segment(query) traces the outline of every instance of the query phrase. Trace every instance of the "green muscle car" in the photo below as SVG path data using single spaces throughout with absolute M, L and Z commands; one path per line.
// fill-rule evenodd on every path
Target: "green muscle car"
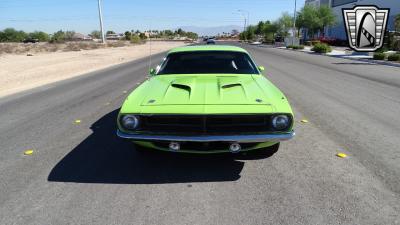
M 257 67 L 246 50 L 234 46 L 212 45 L 178 47 L 171 50 L 157 68 L 150 70 L 150 78 L 138 87 L 127 97 L 120 110 L 117 123 L 118 125 L 117 136 L 131 140 L 138 146 L 168 151 L 192 153 L 215 153 L 230 152 L 234 153 L 258 149 L 267 150 L 278 146 L 279 142 L 292 138 L 295 134 L 293 130 L 293 113 L 287 99 L 281 91 L 262 75 L 263 67 Z

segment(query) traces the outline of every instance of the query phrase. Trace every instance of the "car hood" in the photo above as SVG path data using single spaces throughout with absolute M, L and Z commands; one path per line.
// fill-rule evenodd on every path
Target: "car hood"
M 151 78 L 148 82 L 146 88 L 146 92 L 141 103 L 142 106 L 167 105 L 262 105 L 269 104 L 269 97 L 254 79 L 252 75 L 218 75 L 202 74 L 200 75 L 159 75 Z

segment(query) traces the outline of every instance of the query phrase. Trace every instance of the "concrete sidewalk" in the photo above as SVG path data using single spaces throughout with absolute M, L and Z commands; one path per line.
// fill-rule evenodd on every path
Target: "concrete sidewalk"
M 333 47 L 331 52 L 324 54 L 320 54 L 328 56 L 343 58 L 361 61 L 376 64 L 387 65 L 391 66 L 400 67 L 400 63 L 398 62 L 387 61 L 381 60 L 374 60 L 373 57 L 373 53 L 367 52 L 357 52 L 344 47 Z M 311 50 L 312 46 L 305 46 L 304 49 L 298 50 L 288 49 L 285 47 L 276 47 L 279 49 L 283 49 L 295 51 L 303 52 L 311 54 L 318 54 L 320 53 L 316 53 Z M 384 52 L 390 54 L 397 53 L 394 51 L 390 51 L 388 52 Z

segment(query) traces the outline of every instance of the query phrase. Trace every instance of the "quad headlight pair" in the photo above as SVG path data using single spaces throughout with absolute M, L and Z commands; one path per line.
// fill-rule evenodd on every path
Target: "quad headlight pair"
M 274 115 L 271 120 L 272 126 L 275 130 L 279 131 L 286 130 L 290 125 L 290 120 L 288 116 L 286 115 Z M 134 115 L 123 115 L 120 120 L 121 124 L 122 127 L 127 130 L 136 130 L 139 126 L 140 122 L 138 117 Z

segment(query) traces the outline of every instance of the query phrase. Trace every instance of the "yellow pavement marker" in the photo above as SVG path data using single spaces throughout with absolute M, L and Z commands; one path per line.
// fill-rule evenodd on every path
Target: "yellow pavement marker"
M 346 158 L 347 156 L 347 154 L 340 152 L 335 155 L 341 158 Z
M 123 91 L 123 93 L 127 93 L 127 91 Z
M 106 102 L 105 105 L 110 105 L 111 103 L 110 102 Z
M 33 150 L 31 149 L 24 151 L 24 155 L 32 155 L 33 154 Z
M 310 122 L 306 119 L 303 119 L 299 122 L 306 123 Z
M 75 122 L 74 120 L 75 124 L 80 124 L 81 122 L 81 120 L 75 120 Z

